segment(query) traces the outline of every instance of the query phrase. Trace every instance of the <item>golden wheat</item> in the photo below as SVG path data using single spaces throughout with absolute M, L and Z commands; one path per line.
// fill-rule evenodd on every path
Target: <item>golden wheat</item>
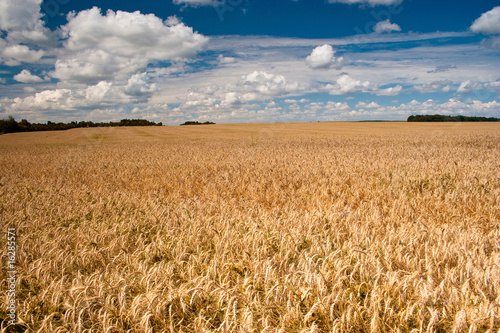
M 19 133 L 0 136 L 0 214 L 3 226 L 17 229 L 17 294 L 19 323 L 29 332 L 498 332 L 500 328 L 500 125 L 494 124 L 332 123 L 221 125 L 187 127 L 78 129 L 61 132 Z M 2 332 L 6 332 L 7 311 L 1 307 Z M 6 299 L 6 270 L 2 268 L 2 294 Z M 6 237 L 1 238 L 0 245 L 6 250 Z

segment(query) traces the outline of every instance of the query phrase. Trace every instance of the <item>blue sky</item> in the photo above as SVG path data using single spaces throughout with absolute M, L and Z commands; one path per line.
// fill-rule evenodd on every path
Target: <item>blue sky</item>
M 234 0 L 93 1 L 59 0 L 3 0 L 0 4 L 0 118 L 11 116 L 33 122 L 60 121 L 114 121 L 126 118 L 143 118 L 174 126 L 188 120 L 213 121 L 219 123 L 370 120 L 404 120 L 411 114 L 440 114 L 500 117 L 500 3 L 496 0 L 467 1 L 387 0 L 282 0 L 276 1 Z

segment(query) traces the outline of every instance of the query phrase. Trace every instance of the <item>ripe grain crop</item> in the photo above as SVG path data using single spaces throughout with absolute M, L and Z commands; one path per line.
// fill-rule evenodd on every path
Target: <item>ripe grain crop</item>
M 19 133 L 0 136 L 0 215 L 3 229 L 14 225 L 17 231 L 17 278 L 18 326 L 30 332 L 500 332 L 500 125 L 486 123 L 434 124 L 398 123 L 314 123 L 310 124 L 269 124 L 75 129 L 62 132 Z M 6 297 L 5 255 L 2 251 L 1 294 Z M 6 308 L 1 305 L 2 332 L 8 332 Z M 6 237 L 1 237 L 0 247 L 6 249 Z

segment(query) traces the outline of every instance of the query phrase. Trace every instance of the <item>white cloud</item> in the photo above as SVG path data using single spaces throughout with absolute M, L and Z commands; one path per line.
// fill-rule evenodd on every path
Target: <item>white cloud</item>
M 107 81 L 101 81 L 94 85 L 72 85 L 67 88 L 60 88 L 41 91 L 25 98 L 3 99 L 5 109 L 11 113 L 20 112 L 33 111 L 37 112 L 41 115 L 48 112 L 65 112 L 71 114 L 76 114 L 86 109 L 100 109 L 104 108 L 108 110 L 114 108 L 118 110 L 122 107 L 140 102 L 144 102 L 156 89 L 155 84 L 149 84 L 145 73 L 134 75 L 124 85 L 120 85 Z
M 153 93 L 157 91 L 156 84 L 148 84 L 148 76 L 146 72 L 141 74 L 136 74 L 129 78 L 127 85 L 124 90 L 126 94 L 137 97 L 142 96 L 149 96 Z
M 255 71 L 247 75 L 242 76 L 236 84 L 226 87 L 226 98 L 224 102 L 228 104 L 234 104 L 240 102 L 247 102 L 267 99 L 273 97 L 286 96 L 298 93 L 305 88 L 297 82 L 289 82 L 283 75 L 277 75 L 261 71 Z
M 482 14 L 479 18 L 475 20 L 473 24 L 471 25 L 470 30 L 477 33 L 492 34 L 500 34 L 500 6 L 498 6 L 487 12 Z
M 43 57 L 45 53 L 40 47 L 49 46 L 53 46 L 55 39 L 55 34 L 45 27 L 41 17 L 40 6 L 43 0 L 2 0 L 0 3 L 0 36 L 4 37 L 0 39 L 0 62 L 8 66 L 17 66 L 23 63 L 30 63 L 37 62 Z
M 78 102 L 78 98 L 75 97 L 75 93 L 71 90 L 67 89 L 57 89 L 53 90 L 48 90 L 37 93 L 33 96 L 30 96 L 23 99 L 19 98 L 15 98 L 12 102 L 10 108 L 12 110 L 18 111 L 41 110 L 64 110 L 73 109 L 77 106 L 82 106 L 83 104 Z
M 43 0 L 2 0 L 0 3 L 0 30 L 7 32 L 7 39 L 11 44 L 26 43 L 32 43 L 42 45 L 46 45 L 51 43 L 53 39 L 53 33 L 45 27 L 41 18 L 43 15 L 40 11 L 40 6 Z
M 316 47 L 312 52 L 306 59 L 306 62 L 309 67 L 313 69 L 324 69 L 333 68 L 340 69 L 343 64 L 343 57 L 335 57 L 335 52 L 332 46 L 327 44 Z
M 66 45 L 67 49 L 74 51 L 79 51 L 87 49 L 97 49 L 116 55 L 126 57 L 145 57 L 152 60 L 174 60 L 193 56 L 202 49 L 208 41 L 206 37 L 194 32 L 193 29 L 175 20 L 169 22 L 176 23 L 170 26 L 165 24 L 161 19 L 152 14 L 144 15 L 137 11 L 132 13 L 120 11 L 115 12 L 109 9 L 104 17 L 99 8 L 94 7 L 91 9 L 82 11 L 75 15 L 69 15 L 67 24 L 62 29 L 68 38 Z
M 487 83 L 486 86 L 491 89 L 500 92 L 500 79 L 497 80 L 492 82 Z
M 184 108 L 187 107 L 208 106 L 212 106 L 216 105 L 219 100 L 215 94 L 219 89 L 219 87 L 215 85 L 212 86 L 196 87 L 191 88 L 187 96 L 185 102 L 180 106 Z
M 98 103 L 102 101 L 110 89 L 112 85 L 112 83 L 104 81 L 100 81 L 97 85 L 87 87 L 85 91 L 85 97 L 89 102 L 94 103 Z
M 332 95 L 340 95 L 362 93 L 366 93 L 375 94 L 379 96 L 394 96 L 400 94 L 403 89 L 401 85 L 381 89 L 378 84 L 373 86 L 368 80 L 363 81 L 355 79 L 348 75 L 344 74 L 336 80 L 336 84 L 328 84 L 323 86 L 320 90 L 324 90 L 328 91 Z
M 28 70 L 24 69 L 18 74 L 13 77 L 16 81 L 24 83 L 34 83 L 43 81 L 41 78 L 35 75 L 31 74 L 32 73 Z
M 402 86 L 398 85 L 396 85 L 396 86 L 383 89 L 379 89 L 375 90 L 376 95 L 381 96 L 395 96 L 401 93 L 402 89 L 403 89 Z
M 369 81 L 361 81 L 354 79 L 348 75 L 343 75 L 336 80 L 336 84 L 332 85 L 333 84 L 328 84 L 324 87 L 331 95 L 335 95 L 352 94 L 362 92 L 367 92 L 371 91 L 370 85 Z
M 404 0 L 327 0 L 329 4 L 330 3 L 336 3 L 353 4 L 368 5 L 374 7 L 372 6 L 383 5 L 388 6 L 395 5 L 399 5 Z
M 367 108 L 369 109 L 378 108 L 381 106 L 378 103 L 374 102 L 366 103 L 361 101 L 357 103 L 356 108 Z
M 82 82 L 93 82 L 103 80 L 110 80 L 114 78 L 123 79 L 136 72 L 140 69 L 147 66 L 147 59 L 143 58 L 130 58 L 114 55 L 102 50 L 89 49 L 78 53 L 71 53 L 67 55 L 61 55 L 55 64 L 55 71 L 51 73 L 52 77 L 62 80 L 66 80 Z
M 193 7 L 204 6 L 217 6 L 225 3 L 225 1 L 223 0 L 173 0 L 173 3 L 177 5 L 184 5 Z
M 386 19 L 386 20 L 378 22 L 374 27 L 374 32 L 377 33 L 389 33 L 395 31 L 401 31 L 401 30 L 400 26 L 394 23 L 391 23 L 389 19 Z
M 164 60 L 179 61 L 192 57 L 204 48 L 208 39 L 182 23 L 175 17 L 168 19 L 164 22 L 153 14 L 144 15 L 137 11 L 132 13 L 120 11 L 115 12 L 109 9 L 104 17 L 98 7 L 68 15 L 68 23 L 61 29 L 66 39 L 65 48 L 56 63 L 53 77 L 65 80 L 92 82 L 112 78 L 117 75 L 123 78 L 144 68 L 150 63 Z
M 438 81 L 434 81 L 420 85 L 418 85 L 414 86 L 415 89 L 421 93 L 445 92 L 451 91 L 450 90 L 450 85 L 453 83 L 449 80 L 436 80 Z
M 7 66 L 17 66 L 24 62 L 25 63 L 34 63 L 40 60 L 44 56 L 45 52 L 41 50 L 31 50 L 28 46 L 24 45 L 11 45 L 7 46 L 1 51 L 0 58 Z
M 482 84 L 478 82 L 474 82 L 470 80 L 465 80 L 467 81 L 462 82 L 458 89 L 457 90 L 458 93 L 470 93 L 477 90 L 484 88 L 483 84 Z
M 349 105 L 345 102 L 338 102 L 328 101 L 324 107 L 324 110 L 330 113 L 334 112 L 350 110 L 350 109 Z
M 299 100 L 293 99 L 287 99 L 283 101 L 286 103 L 292 104 L 299 103 L 305 103 L 309 102 L 309 100 L 304 98 L 303 98 Z
M 283 97 L 300 94 L 305 90 L 305 86 L 296 82 L 290 81 L 281 75 L 269 73 L 262 71 L 256 71 L 242 76 L 234 83 L 228 83 L 223 86 L 215 85 L 209 85 L 190 88 L 188 94 L 184 97 L 180 107 L 181 110 L 191 109 L 195 107 L 199 111 L 201 107 L 205 107 L 204 110 L 212 110 L 216 107 L 219 112 L 226 111 L 236 106 L 247 107 L 253 102 L 270 100 Z
M 14 29 L 25 28 L 32 28 L 41 17 L 40 10 L 40 5 L 43 0 L 2 0 L 0 3 L 0 29 L 5 31 Z
M 224 64 L 229 64 L 234 63 L 236 62 L 236 58 L 232 57 L 226 57 L 221 54 L 222 55 L 219 55 L 217 59 L 219 63 Z

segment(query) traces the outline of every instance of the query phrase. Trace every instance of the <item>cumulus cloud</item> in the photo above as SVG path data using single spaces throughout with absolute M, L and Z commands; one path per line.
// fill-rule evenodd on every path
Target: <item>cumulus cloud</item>
M 89 83 L 104 80 L 110 80 L 114 78 L 123 79 L 136 72 L 140 69 L 147 66 L 148 61 L 144 58 L 130 58 L 114 55 L 102 50 L 89 49 L 91 50 L 85 50 L 79 53 L 62 55 L 57 60 L 55 64 L 55 70 L 51 74 L 52 77 L 62 80 L 75 81 Z
M 438 81 L 433 81 L 422 85 L 418 85 L 414 86 L 415 89 L 421 93 L 447 92 L 450 91 L 450 85 L 453 83 L 449 80 L 436 80 Z
M 5 31 L 15 29 L 24 28 L 26 29 L 33 28 L 42 16 L 40 12 L 40 5 L 43 0 L 3 0 L 0 4 L 0 29 Z
M 5 47 L 1 53 L 0 59 L 8 66 L 17 66 L 24 62 L 25 63 L 33 63 L 38 61 L 42 58 L 45 53 L 43 50 L 31 50 L 28 46 L 24 45 L 11 45 Z
M 140 102 L 145 102 L 152 93 L 156 92 L 156 85 L 148 83 L 147 73 L 133 75 L 125 84 L 120 85 L 107 81 L 101 81 L 94 85 L 84 85 L 78 84 L 69 86 L 66 88 L 51 89 L 38 92 L 31 96 L 23 98 L 3 99 L 4 109 L 12 114 L 19 112 L 33 111 L 41 115 L 47 112 L 64 112 L 70 114 L 75 114 L 83 110 L 94 109 L 103 109 L 110 110 L 114 108 L 117 110 L 125 106 Z M 30 72 L 24 72 L 26 77 Z
M 403 88 L 399 85 L 396 85 L 396 86 L 383 89 L 376 89 L 375 91 L 376 95 L 381 96 L 395 96 L 400 94 Z
M 480 89 L 484 88 L 484 85 L 478 82 L 476 82 L 469 80 L 465 80 L 467 81 L 462 82 L 457 90 L 458 93 L 470 93 Z
M 350 110 L 350 109 L 349 105 L 345 102 L 338 102 L 328 101 L 325 106 L 324 109 L 329 112 L 343 111 Z
M 98 103 L 104 100 L 105 95 L 107 94 L 110 89 L 112 85 L 112 83 L 104 81 L 100 81 L 97 85 L 87 87 L 85 90 L 85 98 L 91 103 Z
M 498 6 L 487 12 L 482 14 L 479 18 L 474 21 L 470 28 L 470 30 L 477 33 L 490 34 L 500 34 L 500 6 Z
M 363 81 L 355 79 L 345 73 L 337 79 L 335 84 L 328 84 L 322 87 L 322 90 L 326 90 L 332 95 L 340 95 L 362 93 L 366 93 L 375 94 L 379 96 L 394 96 L 400 94 L 403 89 L 403 87 L 399 85 L 393 87 L 383 88 L 379 88 L 378 84 L 373 86 L 369 81 Z
M 41 19 L 43 15 L 40 11 L 40 6 L 43 0 L 3 0 L 0 4 L 0 29 L 6 31 L 31 31 L 39 29 L 44 30 L 43 23 Z
M 389 33 L 395 31 L 401 31 L 401 29 L 399 25 L 394 23 L 391 23 L 389 19 L 386 19 L 386 20 L 378 22 L 374 27 L 374 32 L 377 33 Z
M 365 108 L 369 109 L 378 108 L 381 106 L 378 103 L 374 102 L 366 103 L 361 101 L 357 103 L 356 108 Z
M 299 94 L 305 90 L 305 86 L 297 82 L 290 81 L 283 76 L 278 74 L 268 73 L 264 71 L 254 71 L 254 72 L 241 76 L 239 80 L 233 83 L 228 83 L 223 86 L 215 85 L 210 85 L 198 87 L 192 87 L 180 105 L 180 110 L 204 107 L 207 110 L 215 111 L 215 107 L 218 111 L 227 110 L 236 106 L 246 107 L 250 107 L 250 103 L 269 100 Z
M 228 104 L 234 104 L 267 99 L 272 97 L 285 96 L 298 93 L 305 88 L 297 82 L 290 82 L 283 76 L 265 72 L 263 71 L 255 71 L 247 75 L 242 76 L 236 84 L 225 87 L 227 92 L 223 103 Z
M 174 17 L 164 21 L 152 14 L 142 14 L 137 11 L 132 13 L 108 10 L 106 15 L 102 15 L 100 8 L 95 7 L 91 9 L 68 15 L 68 23 L 61 28 L 63 35 L 67 38 L 64 49 L 55 66 L 53 77 L 65 80 L 92 82 L 112 78 L 116 75 L 121 75 L 125 77 L 144 68 L 150 63 L 161 61 L 180 61 L 195 55 L 204 48 L 208 41 L 206 37 L 193 31 L 193 29 L 180 22 Z
M 51 31 L 45 27 L 42 19 L 43 15 L 40 11 L 40 6 L 43 0 L 2 0 L 0 3 L 0 30 L 7 32 L 7 39 L 11 44 L 26 43 L 32 43 L 40 45 L 49 45 L 53 40 L 53 35 Z
M 16 81 L 24 83 L 34 83 L 43 81 L 41 78 L 35 75 L 31 74 L 32 73 L 28 70 L 24 69 L 18 74 L 13 77 Z
M 40 5 L 43 0 L 3 0 L 0 4 L 0 29 L 5 31 L 24 30 L 33 30 L 43 25 L 41 22 L 42 15 L 40 12 Z
M 194 7 L 203 6 L 217 6 L 225 3 L 225 1 L 223 0 L 173 0 L 173 3 L 177 5 L 182 5 Z
M 348 75 L 343 75 L 336 80 L 336 84 L 326 84 L 325 88 L 331 95 L 335 95 L 352 94 L 362 92 L 367 92 L 371 91 L 370 85 L 369 81 L 361 81 L 354 79 Z
M 23 63 L 33 63 L 38 61 L 43 57 L 45 53 L 41 48 L 54 45 L 55 39 L 55 34 L 45 27 L 41 17 L 40 6 L 43 0 L 2 0 L 0 3 L 0 36 L 4 37 L 0 39 L 0 62 L 8 66 L 17 66 Z
M 75 15 L 69 15 L 67 24 L 62 29 L 68 39 L 66 43 L 67 50 L 78 51 L 89 49 L 95 49 L 102 50 L 115 55 L 126 57 L 146 57 L 152 60 L 166 60 L 177 59 L 194 56 L 197 52 L 201 51 L 209 39 L 195 32 L 191 28 L 175 20 L 171 21 L 174 25 L 168 25 L 159 18 L 152 14 L 142 14 L 138 11 L 132 13 L 108 10 L 105 16 L 101 15 L 101 10 L 96 6 L 91 9 L 82 11 Z
M 149 96 L 153 93 L 157 91 L 156 84 L 149 84 L 148 81 L 147 73 L 142 73 L 140 74 L 136 74 L 129 78 L 127 85 L 124 90 L 126 94 L 133 96 Z
M 306 62 L 309 67 L 313 69 L 326 69 L 331 68 L 340 69 L 342 66 L 344 61 L 343 57 L 335 57 L 335 52 L 332 46 L 325 43 L 324 45 L 316 47 L 312 52 L 306 59 Z
M 188 107 L 209 106 L 213 106 L 217 104 L 218 100 L 217 96 L 214 94 L 219 90 L 219 86 L 215 85 L 208 85 L 210 86 L 197 87 L 193 87 L 190 89 L 185 101 L 182 105 L 182 107 Z
M 53 90 L 47 90 L 37 93 L 33 96 L 29 96 L 23 99 L 19 98 L 15 98 L 11 103 L 9 109 L 14 111 L 47 110 L 64 110 L 73 109 L 77 106 L 81 106 L 83 105 L 75 95 L 74 91 L 67 89 L 57 89 Z
M 383 5 L 388 6 L 395 5 L 399 5 L 404 0 L 327 0 L 329 4 L 330 3 L 334 3 L 353 4 L 368 5 L 374 7 L 372 6 Z

